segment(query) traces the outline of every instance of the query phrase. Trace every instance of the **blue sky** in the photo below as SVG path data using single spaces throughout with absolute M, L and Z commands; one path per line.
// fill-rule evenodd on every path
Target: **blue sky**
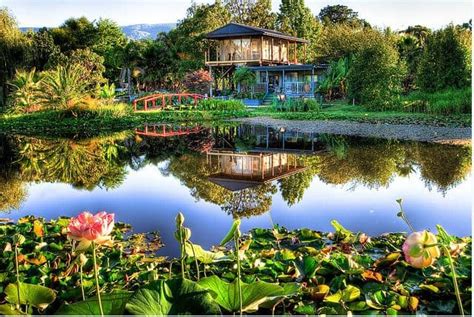
M 192 0 L 40 0 L 0 0 L 0 6 L 7 6 L 16 17 L 20 26 L 57 26 L 70 17 L 86 16 L 91 19 L 96 19 L 100 17 L 113 19 L 122 25 L 145 23 L 171 23 L 183 18 Z M 306 4 L 316 15 L 325 5 L 336 4 L 344 4 L 359 12 L 359 16 L 368 20 L 371 24 L 383 27 L 389 26 L 395 29 L 400 29 L 409 25 L 420 24 L 434 28 L 438 28 L 453 22 L 457 24 L 468 21 L 472 16 L 472 5 L 470 0 L 342 0 L 335 1 L 330 0 L 306 0 Z M 274 10 L 278 9 L 280 0 L 272 0 Z M 197 2 L 212 2 L 212 0 L 197 0 Z

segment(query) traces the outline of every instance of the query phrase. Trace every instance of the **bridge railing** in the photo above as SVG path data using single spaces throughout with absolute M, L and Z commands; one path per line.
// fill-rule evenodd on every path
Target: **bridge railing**
M 197 106 L 199 100 L 207 98 L 204 95 L 191 93 L 173 93 L 167 94 L 159 93 L 135 99 L 132 103 L 135 111 L 142 110 L 146 111 L 151 110 L 162 109 L 167 106 L 171 106 L 190 105 Z

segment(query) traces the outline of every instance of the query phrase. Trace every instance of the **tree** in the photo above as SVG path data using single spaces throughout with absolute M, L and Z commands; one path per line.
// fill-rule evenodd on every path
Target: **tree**
M 97 38 L 97 30 L 93 23 L 89 21 L 86 17 L 81 17 L 79 18 L 71 18 L 65 21 L 60 27 L 51 29 L 50 31 L 56 45 L 58 45 L 63 53 L 78 49 L 84 49 L 93 46 Z
M 246 67 L 241 67 L 237 68 L 233 75 L 233 79 L 234 83 L 239 84 L 241 90 L 246 91 L 256 83 L 256 74 L 248 68 Z
M 345 98 L 347 91 L 347 87 L 346 83 L 349 66 L 349 58 L 346 57 L 330 63 L 328 71 L 323 82 L 319 85 L 318 90 L 326 94 L 326 98 L 330 100 L 334 97 L 338 97 Z
M 282 0 L 280 7 L 280 11 L 278 15 L 277 22 L 278 29 L 282 32 L 308 40 L 310 42 L 307 59 L 312 61 L 316 56 L 316 49 L 318 42 L 318 36 L 321 29 L 318 21 L 313 15 L 308 7 L 305 6 L 304 0 Z M 302 52 L 299 51 L 300 57 L 299 55 L 300 60 Z
M 393 106 L 395 101 L 394 97 L 399 95 L 401 85 L 401 81 L 405 73 L 405 69 L 404 64 L 400 62 L 398 52 L 391 41 L 382 35 L 376 41 L 369 43 L 358 52 L 356 53 L 347 77 L 349 97 L 369 108 L 381 110 L 382 109 L 387 109 Z
M 238 23 L 264 28 L 273 29 L 275 26 L 276 19 L 276 15 L 272 11 L 272 5 L 271 0 L 224 0 L 224 4 L 226 8 L 229 12 L 232 18 L 232 21 Z
M 0 105 L 5 107 L 8 94 L 8 87 L 7 83 L 13 76 L 16 69 L 28 65 L 29 61 L 29 57 L 28 54 L 30 46 L 30 42 L 26 36 L 18 29 L 16 21 L 6 8 L 0 8 L 0 90 Z
M 124 61 L 123 50 L 128 41 L 120 26 L 114 21 L 107 19 L 99 19 L 95 26 L 96 28 L 96 38 L 94 43 L 91 48 L 96 53 L 104 58 L 105 77 L 109 79 L 114 79 L 118 77 L 121 68 L 124 67 Z
M 46 28 L 42 28 L 37 32 L 31 32 L 27 34 L 31 39 L 32 43 L 31 46 L 32 64 L 39 72 L 45 69 L 49 61 L 52 56 L 57 56 L 60 52 L 60 48 L 54 43 L 54 39 L 50 33 Z
M 470 85 L 471 69 L 471 31 L 451 25 L 444 29 L 436 31 L 428 36 L 420 62 L 418 70 L 417 83 L 422 90 L 429 91 L 435 91 L 450 88 L 462 88 Z
M 358 13 L 354 11 L 350 8 L 344 5 L 328 5 L 321 10 L 318 16 L 321 22 L 325 24 L 331 24 L 329 23 L 338 24 L 346 24 L 352 26 L 370 26 L 366 21 L 359 18 Z
M 209 72 L 201 69 L 201 70 L 194 71 L 186 74 L 183 83 L 188 91 L 197 93 L 204 94 L 209 90 L 209 86 L 212 81 L 212 79 Z

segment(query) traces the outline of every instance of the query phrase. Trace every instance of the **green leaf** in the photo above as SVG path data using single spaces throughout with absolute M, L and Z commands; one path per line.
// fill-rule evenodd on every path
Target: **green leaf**
M 334 228 L 336 232 L 335 232 L 337 240 L 342 240 L 342 242 L 348 243 L 352 241 L 354 237 L 354 234 L 349 230 L 343 227 L 338 221 L 332 219 L 331 224 Z
M 6 299 L 9 303 L 14 304 L 29 305 L 40 309 L 44 309 L 55 300 L 56 296 L 55 292 L 52 289 L 39 285 L 23 283 L 20 283 L 20 300 L 18 303 L 18 288 L 16 282 L 14 285 L 13 283 L 8 285 L 5 289 Z
M 431 291 L 431 292 L 435 293 L 439 293 L 439 288 L 434 285 L 421 284 L 419 285 L 420 289 L 425 290 Z
M 185 251 L 187 256 L 191 257 L 195 257 L 194 256 L 195 253 L 196 258 L 201 262 L 205 264 L 209 264 L 220 259 L 228 259 L 222 251 L 216 252 L 212 252 L 204 250 L 201 246 L 196 244 L 192 244 L 191 242 L 187 242 L 185 246 Z M 193 247 L 194 249 L 194 253 L 193 252 Z
M 146 286 L 141 288 L 133 294 L 126 306 L 126 310 L 130 313 L 140 315 L 166 315 L 189 314 L 220 314 L 220 310 L 210 294 L 209 291 L 192 281 L 184 279 L 173 279 L 169 280 L 161 280 L 153 282 Z
M 293 262 L 299 278 L 305 278 L 303 277 L 309 278 L 313 277 L 316 271 L 318 263 L 317 262 L 315 258 L 310 256 L 305 256 L 302 260 L 298 259 Z
M 361 293 L 359 288 L 356 287 L 351 285 L 348 285 L 347 288 L 342 291 L 342 300 L 345 302 L 351 302 L 359 298 Z
M 247 284 L 241 281 L 242 295 L 242 309 L 246 312 L 256 312 L 260 305 L 273 300 L 277 297 L 286 296 L 285 292 L 293 291 L 292 286 L 286 289 L 276 284 L 267 283 L 262 281 L 258 281 L 251 284 Z M 238 312 L 240 309 L 239 294 L 238 282 L 236 278 L 232 283 L 227 283 L 216 276 L 212 276 L 200 280 L 198 283 L 205 288 L 215 293 L 216 295 L 215 299 L 220 306 L 229 312 Z
M 105 294 L 101 295 L 101 300 L 105 316 L 106 315 L 123 315 L 125 311 L 125 306 L 132 293 L 131 292 L 121 291 L 116 290 L 109 294 Z M 94 315 L 100 315 L 100 310 L 98 301 L 97 297 L 93 297 L 85 300 L 86 301 L 81 301 L 68 305 L 62 305 L 56 313 L 56 315 L 85 315 L 89 316 Z
M 2 304 L 4 305 L 0 305 L 0 315 L 22 315 L 23 313 L 15 308 L 15 306 L 10 304 Z
M 233 239 L 235 232 L 239 227 L 241 222 L 240 219 L 236 219 L 232 224 L 232 225 L 229 231 L 220 243 L 221 246 L 225 245 L 225 244 Z

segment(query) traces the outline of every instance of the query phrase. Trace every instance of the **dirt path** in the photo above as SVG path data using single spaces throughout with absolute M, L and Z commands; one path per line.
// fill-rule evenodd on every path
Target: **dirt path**
M 331 134 L 348 135 L 366 137 L 373 137 L 389 139 L 393 139 L 408 140 L 449 144 L 470 145 L 472 133 L 471 128 L 460 128 L 440 127 L 424 125 L 392 124 L 383 124 L 363 123 L 348 121 L 301 120 L 288 120 L 276 119 L 265 117 L 255 117 L 249 118 L 234 119 L 238 121 L 251 124 L 267 125 L 274 128 L 284 128 L 288 130 L 295 130 L 303 132 L 328 133 Z

